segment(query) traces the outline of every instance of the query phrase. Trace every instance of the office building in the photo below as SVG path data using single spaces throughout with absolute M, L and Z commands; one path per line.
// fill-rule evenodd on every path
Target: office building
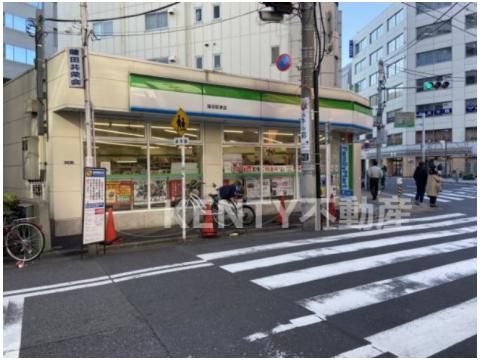
M 368 99 L 375 114 L 378 102 L 377 91 L 379 59 L 383 60 L 386 77 L 386 89 L 384 93 L 385 108 L 383 118 L 387 133 L 386 143 L 382 148 L 382 159 L 387 166 L 389 175 L 411 176 L 417 164 L 421 159 L 422 127 L 422 115 L 425 114 L 426 152 L 427 159 L 444 168 L 443 174 L 450 175 L 455 173 L 476 174 L 477 48 L 476 3 L 419 2 L 415 3 L 394 3 L 354 36 L 354 56 L 352 60 L 352 82 L 355 92 Z M 395 116 L 396 112 L 413 112 L 416 116 L 414 127 L 395 127 Z M 365 146 L 364 157 L 368 159 L 376 157 L 375 139 Z M 440 88 L 423 89 L 426 82 L 440 83 Z
M 3 2 L 3 43 L 4 48 L 3 69 L 3 83 L 17 77 L 34 66 L 35 56 L 35 40 L 33 36 L 34 32 L 34 28 L 30 25 L 29 19 L 35 19 L 37 9 L 42 10 L 45 17 L 56 17 L 56 11 L 57 3 L 37 2 L 20 2 L 16 3 L 10 2 Z M 57 45 L 57 40 L 55 28 L 56 25 L 52 23 L 47 23 L 45 27 L 47 34 L 45 38 L 45 56 L 48 57 L 55 53 Z

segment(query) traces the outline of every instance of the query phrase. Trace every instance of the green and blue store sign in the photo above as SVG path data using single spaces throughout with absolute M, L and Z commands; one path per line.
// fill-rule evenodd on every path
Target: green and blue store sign
M 353 196 L 353 144 L 340 144 L 340 164 L 339 168 L 340 172 L 340 196 Z
M 130 74 L 129 78 L 130 98 L 130 111 L 166 114 L 174 114 L 179 108 L 183 108 L 189 116 L 216 118 L 222 119 L 259 121 L 272 123 L 298 125 L 301 115 L 300 96 L 261 91 L 257 90 L 216 85 L 181 81 L 173 79 L 160 78 L 141 75 Z M 371 131 L 372 125 L 371 109 L 355 102 L 343 100 L 320 98 L 320 116 L 323 122 L 330 122 L 334 125 L 344 125 L 356 127 L 359 131 Z

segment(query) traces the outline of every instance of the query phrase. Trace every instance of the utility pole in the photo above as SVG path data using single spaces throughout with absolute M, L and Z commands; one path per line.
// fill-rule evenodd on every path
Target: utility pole
M 377 129 L 376 156 L 377 162 L 380 167 L 382 162 L 381 155 L 381 151 L 385 138 L 385 130 L 383 122 L 384 101 L 383 100 L 383 91 L 385 88 L 385 77 L 384 64 L 382 60 L 379 60 L 378 67 L 378 84 L 377 88 L 378 96 L 378 102 L 377 113 L 374 125 Z
M 426 115 L 424 111 L 422 114 L 422 162 L 423 162 L 425 167 L 427 167 L 426 162 L 426 153 L 425 134 L 425 121 Z
M 300 5 L 302 28 L 302 56 L 301 79 L 301 105 L 302 109 L 301 130 L 301 157 L 302 171 L 300 181 L 302 199 L 312 199 L 316 198 L 316 178 L 315 174 L 317 155 L 314 148 L 315 140 L 314 134 L 315 124 L 312 127 L 311 106 L 311 90 L 313 85 L 314 61 L 314 3 L 301 2 Z M 319 222 L 318 199 L 316 199 L 315 206 L 315 219 L 304 219 L 304 229 L 318 229 Z M 302 202 L 302 215 L 305 216 L 309 210 L 309 206 L 308 202 Z
M 83 1 L 80 5 L 81 9 L 81 28 L 82 44 L 83 54 L 84 76 L 84 92 L 85 114 L 86 149 L 86 155 L 85 164 L 88 168 L 94 166 L 92 139 L 92 119 L 91 106 L 90 83 L 89 55 L 88 48 L 89 32 L 87 18 L 87 3 Z
M 37 127 L 38 135 L 44 135 L 46 131 L 44 122 L 45 116 L 45 93 L 44 89 L 45 71 L 45 51 L 44 40 L 45 36 L 44 29 L 44 22 L 43 11 L 39 9 L 36 10 L 35 29 L 35 33 L 30 35 L 34 36 L 35 42 L 35 58 L 36 80 L 37 108 Z

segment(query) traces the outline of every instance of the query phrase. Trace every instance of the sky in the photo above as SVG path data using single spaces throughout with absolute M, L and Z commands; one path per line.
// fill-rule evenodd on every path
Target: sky
M 349 41 L 354 37 L 356 33 L 364 27 L 392 3 L 378 2 L 340 2 L 339 7 L 342 12 L 342 23 L 343 27 L 342 32 L 342 67 L 350 62 L 349 53 Z

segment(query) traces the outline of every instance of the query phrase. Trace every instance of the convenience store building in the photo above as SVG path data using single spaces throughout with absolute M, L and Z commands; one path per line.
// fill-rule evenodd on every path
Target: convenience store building
M 300 88 L 296 84 L 240 77 L 215 72 L 189 69 L 118 57 L 90 54 L 92 102 L 94 106 L 96 166 L 107 168 L 107 205 L 114 207 L 117 229 L 127 229 L 165 226 L 174 220 L 170 201 L 180 198 L 180 150 L 172 144 L 176 135 L 169 122 L 179 107 L 183 108 L 190 117 L 190 126 L 185 135 L 191 140 L 186 152 L 187 185 L 192 180 L 205 181 L 202 191 L 204 198 L 212 190 L 211 183 L 219 185 L 239 180 L 244 183 L 249 200 L 262 202 L 267 206 L 281 195 L 293 200 L 299 198 L 300 155 L 299 148 Z M 79 234 L 81 230 L 83 172 L 85 151 L 84 112 L 84 89 L 69 87 L 67 50 L 48 59 L 46 88 L 48 96 L 46 114 L 48 134 L 38 137 L 35 107 L 35 71 L 30 71 L 4 85 L 4 191 L 16 193 L 23 199 L 41 200 L 48 214 L 52 236 L 58 237 Z M 368 101 L 348 91 L 335 88 L 320 88 L 320 121 L 331 123 L 332 184 L 338 195 L 342 191 L 360 195 L 360 158 L 361 144 L 355 143 L 356 135 L 372 131 L 372 119 Z M 347 168 L 341 169 L 340 148 L 347 150 Z M 347 185 L 340 188 L 340 173 L 348 177 Z

